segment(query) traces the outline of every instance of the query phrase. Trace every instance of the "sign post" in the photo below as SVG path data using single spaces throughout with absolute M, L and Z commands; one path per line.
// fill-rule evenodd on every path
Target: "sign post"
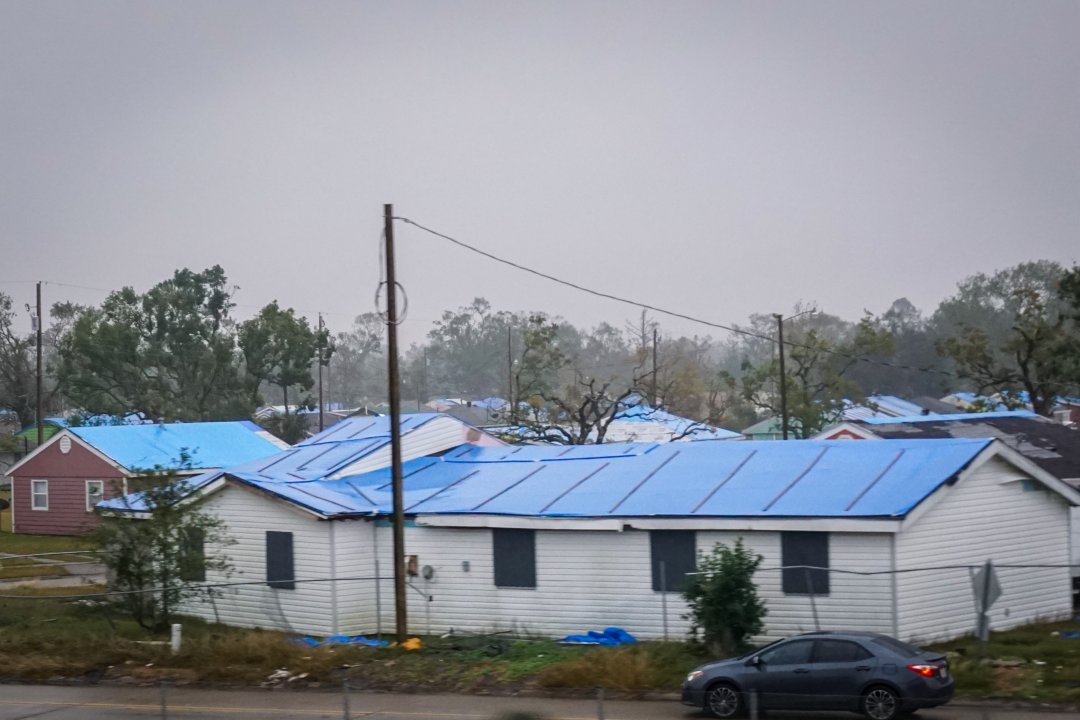
M 1002 589 L 991 560 L 988 559 L 983 567 L 971 574 L 976 611 L 976 635 L 980 642 L 981 654 L 985 655 L 985 646 L 990 634 L 989 610 L 1000 597 L 1002 593 Z

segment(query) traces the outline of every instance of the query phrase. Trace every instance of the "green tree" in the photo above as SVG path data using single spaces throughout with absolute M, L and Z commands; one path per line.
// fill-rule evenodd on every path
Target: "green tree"
M 990 275 L 979 273 L 958 284 L 958 293 L 938 306 L 934 319 L 945 338 L 939 345 L 940 352 L 953 360 L 960 375 L 969 380 L 976 392 L 997 394 L 1008 406 L 1019 407 L 1029 402 L 1035 412 L 1047 416 L 1051 415 L 1057 396 L 1075 391 L 1078 379 L 1077 343 L 1080 336 L 1074 311 L 1068 299 L 1069 278 L 1060 264 L 1050 261 L 1026 262 Z
M 205 511 L 205 497 L 194 496 L 187 475 L 180 473 L 191 466 L 186 458 L 181 458 L 180 470 L 157 468 L 137 479 L 138 493 L 128 496 L 130 509 L 139 511 L 138 517 L 106 513 L 96 533 L 97 542 L 105 550 L 104 561 L 109 573 L 111 589 L 119 591 L 118 601 L 142 627 L 155 632 L 167 629 L 184 600 L 213 593 L 215 589 L 204 587 L 207 572 L 228 573 L 231 564 L 222 549 L 231 543 L 222 520 Z
M 15 316 L 11 298 L 0 291 L 0 408 L 12 410 L 17 414 L 20 424 L 27 424 L 35 420 L 36 402 L 36 375 L 33 356 L 34 348 L 32 335 L 19 333 L 15 328 Z
M 284 440 L 294 442 L 302 437 L 303 428 L 289 421 L 289 390 L 296 387 L 302 392 L 310 390 L 315 382 L 312 372 L 313 364 L 327 365 L 335 349 L 326 330 L 312 329 L 306 318 L 297 315 L 291 307 L 282 311 L 276 300 L 263 308 L 256 317 L 241 324 L 239 332 L 239 343 L 244 355 L 253 402 L 258 403 L 260 386 L 264 382 L 281 388 L 285 409 L 282 430 Z M 309 400 L 305 398 L 299 404 L 306 404 Z
M 791 431 L 794 437 L 809 437 L 841 419 L 843 411 L 849 402 L 861 402 L 866 398 L 863 389 L 849 374 L 863 360 L 890 356 L 893 350 L 892 336 L 887 330 L 876 327 L 869 316 L 854 326 L 833 316 L 819 314 L 802 322 L 785 325 L 785 363 L 787 407 Z M 744 362 L 741 379 L 731 381 L 745 400 L 760 409 L 779 417 L 781 410 L 779 359 L 775 357 L 757 366 Z
M 767 609 L 758 595 L 753 576 L 764 558 L 746 549 L 740 537 L 732 547 L 718 542 L 708 554 L 699 551 L 696 574 L 688 576 L 688 582 L 683 592 L 689 611 L 687 618 L 690 622 L 690 636 L 700 638 L 712 654 L 719 656 L 737 655 L 749 648 L 750 638 L 763 630 Z
M 215 420 L 249 416 L 253 408 L 245 390 L 229 312 L 231 308 L 231 289 L 220 265 L 198 273 L 184 268 L 140 296 L 130 286 L 111 293 L 100 307 L 67 307 L 72 317 L 63 319 L 68 324 L 58 339 L 56 373 L 70 402 L 91 413 L 123 414 L 138 410 L 150 418 L 172 420 Z

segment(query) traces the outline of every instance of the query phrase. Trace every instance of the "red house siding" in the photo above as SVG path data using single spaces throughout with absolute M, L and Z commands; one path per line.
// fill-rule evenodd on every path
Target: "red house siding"
M 60 453 L 59 442 L 54 442 L 17 469 L 12 479 L 13 533 L 69 535 L 83 534 L 94 529 L 99 521 L 96 514 L 86 510 L 86 480 L 104 480 L 104 498 L 110 498 L 122 493 L 121 483 L 124 473 L 82 446 L 73 437 L 68 454 Z M 32 510 L 32 480 L 48 480 L 48 510 Z

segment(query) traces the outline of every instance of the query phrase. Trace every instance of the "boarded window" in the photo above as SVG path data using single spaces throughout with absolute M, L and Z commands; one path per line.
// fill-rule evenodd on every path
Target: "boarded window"
M 819 532 L 800 532 L 790 531 L 781 533 L 783 575 L 782 580 L 783 592 L 787 594 L 803 594 L 828 595 L 830 591 L 829 565 L 829 533 Z
M 205 546 L 205 531 L 201 528 L 186 528 L 183 534 L 182 551 L 180 562 L 180 572 L 181 580 L 189 582 L 202 582 L 206 580 Z
M 515 529 L 494 528 L 492 532 L 494 568 L 494 583 L 498 587 L 536 588 L 535 530 Z
M 672 530 L 650 531 L 652 578 L 653 591 L 678 592 L 683 589 L 688 579 L 687 574 L 696 571 L 696 536 L 694 531 Z
M 86 508 L 87 512 L 93 512 L 97 503 L 103 499 L 104 489 L 104 481 L 98 480 L 88 480 L 86 483 Z
M 293 532 L 266 531 L 266 562 L 267 584 L 271 587 L 281 589 L 295 589 L 295 578 L 293 548 Z
M 48 480 L 32 480 L 32 510 L 48 510 Z

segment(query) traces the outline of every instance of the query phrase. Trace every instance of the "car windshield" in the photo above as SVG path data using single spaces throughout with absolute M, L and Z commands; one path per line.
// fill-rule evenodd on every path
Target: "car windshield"
M 913 657 L 922 654 L 924 651 L 920 648 L 908 644 L 887 636 L 882 636 L 873 638 L 872 642 L 879 644 L 890 649 L 904 657 Z

